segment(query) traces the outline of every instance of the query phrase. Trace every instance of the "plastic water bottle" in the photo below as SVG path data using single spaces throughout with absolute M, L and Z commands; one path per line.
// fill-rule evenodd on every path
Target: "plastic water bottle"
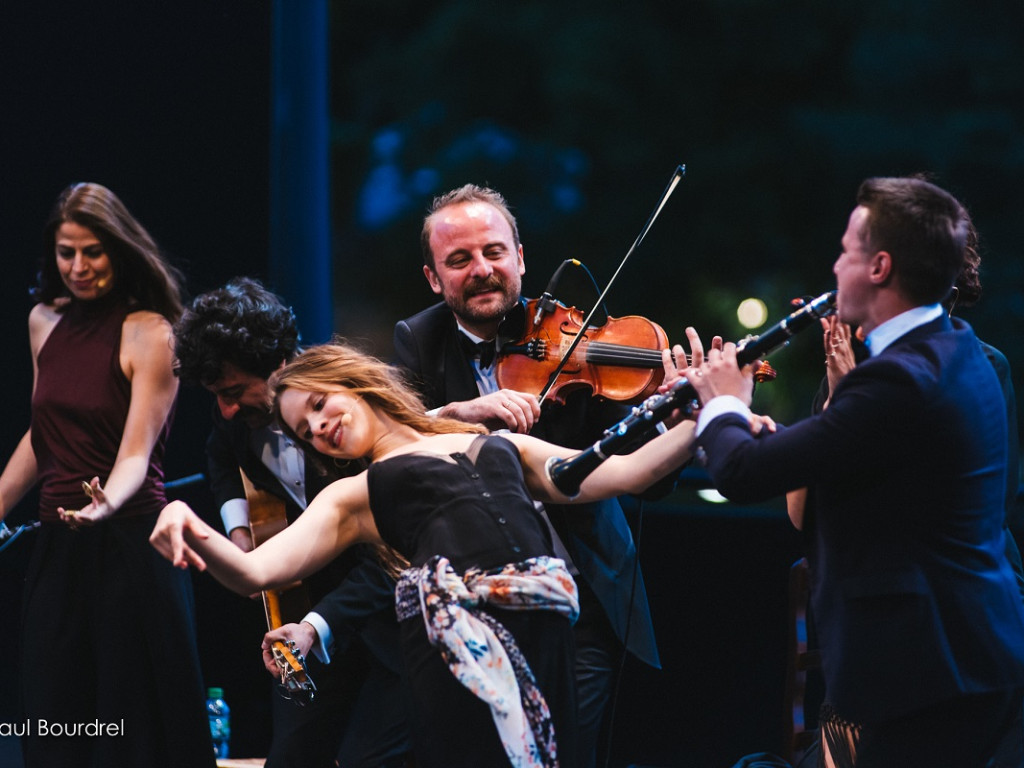
M 208 696 L 206 706 L 214 749 L 214 753 L 217 758 L 227 758 L 229 754 L 230 726 L 230 710 L 223 698 L 223 689 L 210 687 L 207 692 Z

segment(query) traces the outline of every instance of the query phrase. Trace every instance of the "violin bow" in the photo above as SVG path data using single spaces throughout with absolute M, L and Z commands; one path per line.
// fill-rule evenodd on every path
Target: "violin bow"
M 627 252 L 610 280 L 581 324 L 580 329 L 569 344 L 559 363 L 551 374 L 538 398 L 542 403 L 551 390 L 571 356 L 583 338 L 594 315 L 603 304 L 606 297 L 625 265 L 641 243 L 666 204 L 687 170 L 684 164 L 679 164 L 673 173 L 657 204 L 634 242 Z

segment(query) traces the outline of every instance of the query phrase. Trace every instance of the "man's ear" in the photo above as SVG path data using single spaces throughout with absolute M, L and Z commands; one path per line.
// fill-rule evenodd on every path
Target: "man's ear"
M 893 276 L 893 263 L 891 255 L 886 251 L 877 251 L 871 258 L 869 266 L 869 277 L 874 284 L 881 286 L 888 284 Z
M 428 265 L 424 264 L 423 269 L 424 274 L 432 290 L 435 294 L 440 295 L 443 293 L 443 287 L 435 271 Z

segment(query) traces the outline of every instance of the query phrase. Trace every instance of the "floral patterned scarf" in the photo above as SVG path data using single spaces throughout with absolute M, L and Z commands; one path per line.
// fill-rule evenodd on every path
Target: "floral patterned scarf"
M 558 768 L 556 740 L 548 706 L 527 663 L 511 634 L 501 623 L 479 608 L 484 601 L 511 610 L 553 610 L 576 622 L 579 610 L 576 586 L 563 561 L 552 557 L 533 558 L 489 571 L 470 570 L 460 579 L 445 557 L 436 556 L 423 566 L 405 570 L 395 591 L 399 621 L 422 613 L 429 642 L 440 650 L 442 657 L 460 683 L 489 705 L 501 740 L 511 764 L 517 768 Z

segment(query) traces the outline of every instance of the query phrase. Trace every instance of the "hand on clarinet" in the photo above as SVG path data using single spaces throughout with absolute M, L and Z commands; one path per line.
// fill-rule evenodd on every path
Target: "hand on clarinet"
M 701 404 L 705 405 L 714 397 L 728 395 L 736 397 L 749 407 L 751 403 L 754 385 L 753 374 L 757 366 L 756 360 L 740 369 L 737 359 L 737 347 L 735 343 L 729 342 L 718 346 L 712 345 L 701 365 L 693 364 L 683 372 L 685 376 L 698 395 Z
M 691 367 L 700 367 L 704 361 L 704 350 L 702 342 L 694 327 L 687 327 L 685 331 L 691 351 L 689 357 L 685 352 L 684 348 L 679 344 L 674 345 L 671 349 L 662 350 L 662 359 L 665 375 L 662 383 L 657 390 L 660 395 L 669 391 L 673 385 L 686 375 L 686 371 Z M 683 412 L 677 408 L 664 422 L 667 427 L 671 427 L 683 420 L 684 416 Z M 720 349 L 723 341 L 721 336 L 714 336 L 711 342 L 712 349 Z
M 722 360 L 725 348 L 722 336 L 713 336 L 711 346 L 706 358 L 700 337 L 692 327 L 687 327 L 686 332 L 692 352 L 689 366 L 684 369 L 679 369 L 674 361 L 686 360 L 682 347 L 676 344 L 670 356 L 668 350 L 663 351 L 663 362 L 666 372 L 665 381 L 659 391 L 665 392 L 684 375 L 697 393 L 701 403 L 718 394 L 733 394 L 749 405 L 753 389 L 753 372 L 757 367 L 756 363 L 745 367 L 734 391 L 723 389 L 728 385 L 723 378 L 722 391 L 715 390 L 715 383 L 730 368 Z M 750 419 L 751 433 L 755 436 L 765 431 L 774 433 L 778 427 L 770 416 L 751 414 Z M 679 411 L 675 411 L 665 425 L 670 427 L 679 421 Z M 732 351 L 732 367 L 739 371 L 735 358 L 735 344 L 730 344 Z M 718 365 L 712 378 L 710 362 L 716 360 Z M 750 394 L 744 399 L 744 388 L 749 383 Z

